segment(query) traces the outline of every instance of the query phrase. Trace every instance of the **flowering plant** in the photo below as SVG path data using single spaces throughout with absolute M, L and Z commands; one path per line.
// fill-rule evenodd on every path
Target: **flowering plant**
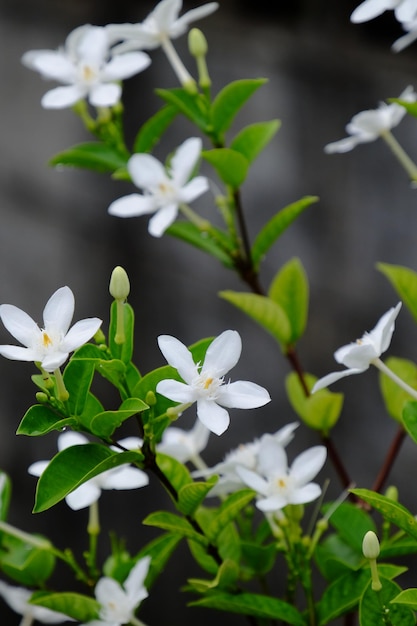
M 156 341 L 161 352 L 159 367 L 143 374 L 135 355 L 135 314 L 128 301 L 131 285 L 126 271 L 117 265 L 110 276 L 110 321 L 107 329 L 99 316 L 72 323 L 76 302 L 69 286 L 59 287 L 44 307 L 42 327 L 16 305 L 0 304 L 0 316 L 5 328 L 21 345 L 0 345 L 0 354 L 9 359 L 35 363 L 36 403 L 25 412 L 16 433 L 34 438 L 57 433 L 58 451 L 51 460 L 32 463 L 27 471 L 38 479 L 33 513 L 41 514 L 63 501 L 73 510 L 88 509 L 88 550 L 79 557 L 70 545 L 61 550 L 51 540 L 9 522 L 12 477 L 0 473 L 0 595 L 21 620 L 20 624 L 73 622 L 93 626 L 141 625 L 147 598 L 182 542 L 186 544 L 198 573 L 182 581 L 191 607 L 237 615 L 254 625 L 325 626 L 340 618 L 350 625 L 357 614 L 361 626 L 416 624 L 417 588 L 404 588 L 397 580 L 406 568 L 396 561 L 417 551 L 417 520 L 402 503 L 394 486 L 381 493 L 405 435 L 417 444 L 417 365 L 404 359 L 380 357 L 388 350 L 403 304 L 417 320 L 417 272 L 401 266 L 378 264 L 399 299 L 362 338 L 335 351 L 335 360 L 347 368 L 319 378 L 302 367 L 297 344 L 307 331 L 309 296 L 308 276 L 299 257 L 290 259 L 275 274 L 267 290 L 260 285 L 264 258 L 286 229 L 319 199 L 306 196 L 279 210 L 253 238 L 248 231 L 242 189 L 254 163 L 279 129 L 279 120 L 255 121 L 233 134 L 237 114 L 266 81 L 238 78 L 213 95 L 207 60 L 208 44 L 202 32 L 189 25 L 219 9 L 215 1 L 181 14 L 181 0 L 162 0 L 141 24 L 83 25 L 69 34 L 62 50 L 31 50 L 22 57 L 25 66 L 64 85 L 50 89 L 41 100 L 45 109 L 71 107 L 95 139 L 69 148 L 52 158 L 51 164 L 102 171 L 139 189 L 108 203 L 108 214 L 129 219 L 149 214 L 148 233 L 157 238 L 170 236 L 203 252 L 239 277 L 247 291 L 222 290 L 219 295 L 269 333 L 291 368 L 284 385 L 292 409 L 271 434 L 261 427 L 263 407 L 272 406 L 279 387 L 270 392 L 258 381 L 229 379 L 229 373 L 246 355 L 239 332 L 230 329 L 187 346 L 171 335 L 161 334 Z M 388 414 L 398 422 L 398 433 L 372 489 L 355 487 L 333 442 L 332 430 L 342 415 L 344 395 L 326 388 L 347 376 L 366 372 L 372 364 L 379 370 L 382 395 Z M 142 523 L 159 532 L 137 550 L 114 533 L 109 552 L 102 556 L 99 507 L 102 490 L 134 490 L 135 516 L 141 509 L 142 489 L 157 489 L 159 483 L 169 496 L 164 508 L 146 513 Z M 408 86 L 399 97 L 354 116 L 346 128 L 351 137 L 326 145 L 326 152 L 344 152 L 382 137 L 415 185 L 417 169 L 391 132 L 407 114 L 417 117 L 417 94 Z M 161 46 L 179 82 L 179 87 L 157 90 L 162 106 L 142 124 L 129 150 L 123 124 L 123 81 L 149 68 L 152 60 L 146 51 Z M 210 468 L 203 459 L 205 448 L 228 429 L 236 409 L 257 410 L 258 438 L 235 448 Z M 416 0 L 366 0 L 352 13 L 352 22 L 367 21 L 390 9 L 408 32 L 405 43 L 412 42 L 417 30 Z M 194 129 L 163 161 L 152 154 L 171 126 L 184 116 Z M 186 67 L 171 41 L 189 31 L 189 51 L 195 62 L 197 79 Z M 319 441 L 296 456 L 289 450 L 299 428 L 311 429 Z M 332 465 L 339 483 L 330 498 L 324 487 Z M 197 209 L 200 198 L 217 208 L 207 219 Z M 58 563 L 74 576 L 65 588 L 60 582 Z M 181 428 L 183 414 L 196 416 L 191 428 Z M 108 402 L 108 386 L 118 397 Z

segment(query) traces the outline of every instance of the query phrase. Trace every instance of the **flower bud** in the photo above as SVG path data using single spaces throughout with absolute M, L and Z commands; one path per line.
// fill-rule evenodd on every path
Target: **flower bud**
M 365 534 L 362 545 L 362 550 L 365 558 L 375 560 L 379 556 L 380 552 L 380 546 L 379 541 L 376 535 L 373 531 L 369 531 Z
M 206 55 L 208 50 L 207 40 L 201 30 L 197 28 L 192 28 L 189 33 L 188 39 L 188 43 L 190 54 L 196 58 Z
M 399 497 L 398 490 L 396 486 L 389 486 L 386 491 L 385 494 L 386 497 L 391 500 L 397 502 Z
M 128 276 L 125 270 L 120 266 L 116 266 L 111 275 L 110 283 L 109 287 L 109 291 L 112 297 L 116 300 L 125 301 L 128 296 L 130 292 L 130 284 Z

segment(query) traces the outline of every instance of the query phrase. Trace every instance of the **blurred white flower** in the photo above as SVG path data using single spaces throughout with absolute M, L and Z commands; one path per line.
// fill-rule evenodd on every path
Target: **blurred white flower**
M 124 465 L 119 467 L 106 471 L 90 479 L 82 484 L 65 497 L 66 502 L 71 509 L 78 510 L 88 507 L 97 501 L 100 497 L 102 490 L 114 489 L 119 490 L 135 489 L 145 486 L 149 483 L 149 479 L 146 473 L 137 468 Z M 58 436 L 58 450 L 61 451 L 69 447 L 76 445 L 83 445 L 89 443 L 88 439 L 80 433 L 69 431 Z M 39 461 L 30 465 L 28 469 L 29 474 L 36 476 L 40 476 L 49 464 L 49 461 Z
M 324 149 L 326 153 L 333 153 L 337 152 L 342 153 L 350 151 L 359 144 L 374 141 L 385 134 L 398 125 L 406 114 L 406 109 L 402 106 L 396 103 L 387 104 L 382 102 L 377 109 L 363 111 L 355 115 L 347 125 L 346 130 L 350 136 L 335 142 L 327 144 Z M 412 86 L 408 86 L 401 94 L 398 98 L 409 102 L 413 102 L 417 100 L 417 95 L 413 90 Z
M 390 309 L 382 316 L 373 330 L 364 334 L 361 339 L 340 348 L 334 354 L 335 360 L 339 363 L 345 365 L 347 369 L 329 374 L 317 381 L 312 389 L 313 393 L 331 384 L 344 377 L 361 373 L 367 370 L 371 364 L 375 365 L 381 354 L 387 350 L 390 344 L 395 327 L 395 321 L 403 304 L 400 301 L 396 306 Z
M 325 446 L 315 446 L 303 452 L 296 457 L 290 468 L 288 466 L 287 457 L 284 447 L 272 437 L 268 437 L 261 442 L 258 458 L 258 465 L 255 472 L 242 466 L 237 466 L 236 471 L 245 484 L 257 492 L 257 508 L 266 513 L 276 513 L 289 504 L 301 504 L 311 502 L 321 495 L 321 489 L 318 484 L 310 482 L 322 468 L 325 462 L 327 453 Z
M 210 430 L 198 419 L 193 427 L 188 431 L 172 426 L 169 427 L 164 431 L 161 442 L 157 445 L 157 451 L 170 456 L 182 463 L 186 463 L 190 461 L 197 467 L 201 466 L 202 462 L 200 458 L 200 453 L 206 448 L 210 434 Z
M 109 577 L 103 577 L 96 583 L 95 592 L 96 599 L 100 605 L 99 615 L 100 619 L 91 621 L 82 626 L 120 626 L 123 624 L 138 623 L 134 615 L 135 610 L 139 605 L 148 595 L 147 591 L 144 584 L 148 572 L 151 559 L 147 556 L 139 560 L 132 569 L 122 586 L 114 579 Z
M 155 214 L 149 221 L 149 234 L 160 237 L 176 218 L 181 204 L 188 204 L 208 190 L 209 186 L 207 178 L 203 176 L 190 177 L 200 157 L 202 143 L 200 138 L 189 138 L 180 145 L 171 160 L 169 168 L 166 169 L 162 163 L 150 154 L 135 154 L 128 160 L 128 170 L 134 184 L 144 190 L 143 194 L 134 193 L 123 197 L 112 202 L 108 210 L 109 214 L 121 217 L 133 217 L 148 214 Z
M 67 359 L 70 353 L 90 340 L 102 324 L 102 320 L 95 318 L 88 318 L 79 321 L 69 330 L 73 315 L 75 304 L 74 296 L 70 288 L 65 286 L 59 289 L 50 297 L 43 311 L 44 328 L 40 329 L 33 319 L 19 308 L 9 304 L 0 305 L 0 317 L 5 327 L 24 347 L 9 345 L 0 345 L 0 354 L 7 358 L 15 360 L 39 362 L 45 371 L 51 372 L 60 367 Z
M 0 580 L 0 595 L 6 602 L 13 611 L 23 616 L 22 624 L 31 624 L 33 620 L 46 624 L 56 624 L 75 620 L 63 614 L 44 607 L 34 605 L 29 602 L 33 592 L 28 589 L 21 587 L 16 587 L 8 584 Z
M 145 69 L 150 63 L 150 57 L 144 52 L 131 52 L 110 58 L 110 41 L 105 27 L 92 26 L 87 24 L 77 28 L 69 34 L 63 48 L 56 50 L 32 50 L 25 53 L 22 58 L 22 63 L 29 68 L 39 72 L 45 79 L 52 79 L 66 85 L 49 90 L 43 97 L 41 101 L 43 107 L 56 109 L 67 108 L 86 97 L 94 107 L 106 107 L 115 105 L 120 99 L 122 89 L 119 81 L 130 77 Z
M 417 17 L 417 4 L 416 0 L 365 0 L 352 12 L 350 20 L 355 23 L 361 23 L 375 18 L 389 10 L 394 10 L 396 19 L 401 22 L 407 22 Z
M 237 467 L 243 467 L 256 472 L 258 467 L 259 459 L 259 453 L 263 443 L 266 439 L 270 438 L 284 447 L 293 440 L 294 430 L 300 425 L 295 422 L 287 425 L 280 429 L 275 434 L 265 434 L 260 438 L 246 444 L 241 444 L 235 449 L 227 453 L 223 461 L 210 468 L 193 472 L 193 476 L 198 477 L 205 477 L 215 475 L 219 475 L 219 480 L 210 491 L 209 496 L 214 496 L 232 493 L 245 487 L 245 483 L 242 480 L 237 471 Z
M 196 364 L 189 349 L 177 339 L 171 336 L 163 335 L 158 338 L 158 343 L 161 351 L 169 364 L 177 369 L 184 382 L 169 379 L 160 381 L 156 388 L 157 392 L 173 401 L 189 405 L 197 402 L 197 416 L 208 429 L 218 435 L 222 434 L 228 427 L 230 420 L 228 411 L 222 407 L 233 408 L 254 408 L 262 406 L 270 401 L 269 393 L 265 389 L 254 383 L 246 381 L 224 382 L 224 376 L 239 360 L 242 347 L 240 335 L 236 331 L 226 330 L 214 340 L 207 350 L 203 364 Z
M 417 38 L 417 16 L 412 20 L 403 22 L 402 26 L 405 31 L 407 31 L 406 34 L 397 39 L 393 44 L 391 48 L 394 52 L 399 52 L 415 41 Z

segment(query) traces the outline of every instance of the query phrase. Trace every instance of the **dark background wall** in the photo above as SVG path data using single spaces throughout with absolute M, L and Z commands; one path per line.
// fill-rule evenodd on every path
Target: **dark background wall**
M 315 194 L 321 198 L 282 238 L 266 258 L 262 281 L 266 286 L 279 267 L 295 255 L 301 258 L 311 283 L 310 328 L 298 347 L 305 369 L 319 375 L 335 369 L 332 351 L 373 327 L 380 315 L 398 301 L 389 284 L 374 268 L 377 260 L 416 268 L 416 192 L 383 143 L 364 145 L 345 155 L 325 156 L 322 146 L 345 135 L 344 126 L 357 111 L 375 107 L 380 100 L 397 95 L 409 84 L 417 85 L 415 74 L 417 45 L 395 56 L 388 47 L 402 32 L 391 13 L 361 26 L 349 24 L 349 15 L 359 2 L 314 0 L 283 3 L 220 0 L 220 11 L 198 24 L 206 34 L 210 45 L 209 60 L 215 92 L 232 79 L 265 76 L 270 80 L 241 112 L 236 125 L 279 117 L 283 125 L 276 138 L 259 159 L 242 191 L 251 237 L 274 212 L 304 195 Z M 137 361 L 143 372 L 162 363 L 155 339 L 161 333 L 171 333 L 188 343 L 233 327 L 243 335 L 243 357 L 232 376 L 254 380 L 271 390 L 272 404 L 256 411 L 235 412 L 227 436 L 211 439 L 204 459 L 214 464 L 228 449 L 295 419 L 284 392 L 282 380 L 289 368 L 268 336 L 215 295 L 221 289 L 242 287 L 235 277 L 206 256 L 167 237 L 155 241 L 147 234 L 147 219 L 122 220 L 106 215 L 109 202 L 131 190 L 129 186 L 89 172 L 52 170 L 46 163 L 53 154 L 88 137 L 71 111 L 44 111 L 39 100 L 50 85 L 22 66 L 19 58 L 29 49 L 58 47 L 72 29 L 83 23 L 140 22 L 154 6 L 151 2 L 0 0 L 0 75 L 2 95 L 0 99 L 0 301 L 16 304 L 41 321 L 42 307 L 54 290 L 67 283 L 76 294 L 76 318 L 95 315 L 108 321 L 108 278 L 113 267 L 121 263 L 129 272 L 133 289 L 130 301 L 137 311 Z M 33 400 L 32 365 L 1 360 L 0 365 L 1 386 L 0 466 L 12 476 L 15 488 L 10 520 L 24 529 L 50 533 L 61 549 L 74 539 L 80 552 L 86 547 L 87 512 L 74 513 L 63 504 L 40 516 L 30 515 L 35 481 L 25 473 L 29 463 L 55 453 L 55 434 L 38 441 L 14 436 L 19 420 Z M 334 430 L 335 442 L 358 486 L 370 487 L 396 427 L 385 415 L 378 391 L 375 370 L 338 384 L 346 394 L 343 419 Z M 184 613 L 185 598 L 175 591 L 185 583 L 189 564 L 185 550 L 171 561 L 165 576 L 144 607 L 143 620 L 151 626 L 163 623 L 170 626 L 191 622 L 239 624 L 241 620 L 202 612 Z M 109 527 L 129 536 L 128 547 L 135 553 L 154 533 L 139 526 L 142 519 L 153 508 L 167 504 L 158 484 L 139 493 L 104 493 L 101 502 L 102 516 L 110 515 Z M 175 86 L 175 79 L 161 52 L 155 51 L 151 69 L 126 83 L 126 126 L 131 135 L 159 104 L 153 88 Z M 413 509 L 414 489 L 409 477 L 416 469 L 415 448 L 407 441 L 402 459 L 395 466 L 391 480 L 399 484 L 403 503 Z M 415 360 L 416 331 L 406 310 L 401 312 L 390 353 Z M 161 158 L 193 132 L 187 122 L 175 124 L 160 146 Z M 416 154 L 414 120 L 406 119 L 395 133 L 412 156 Z M 290 456 L 318 440 L 302 426 L 289 450 Z M 19 621 L 1 604 L 0 615 L 12 625 Z M 341 491 L 330 467 L 331 490 L 333 496 Z M 176 41 L 178 50 L 186 56 L 186 38 Z M 1 343 L 12 341 L 6 331 L 0 330 Z M 206 198 L 202 210 L 212 210 Z

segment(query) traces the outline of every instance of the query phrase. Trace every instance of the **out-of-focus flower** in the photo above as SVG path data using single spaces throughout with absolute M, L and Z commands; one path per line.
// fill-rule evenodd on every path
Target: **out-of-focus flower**
M 324 149 L 326 153 L 333 153 L 337 152 L 342 153 L 350 151 L 359 144 L 374 141 L 398 125 L 406 113 L 406 109 L 402 106 L 396 103 L 387 104 L 381 102 L 377 109 L 363 111 L 355 115 L 346 127 L 346 130 L 350 136 L 335 142 L 327 144 Z M 417 99 L 417 95 L 410 85 L 401 94 L 398 98 L 409 102 L 413 102 Z
M 390 309 L 381 317 L 374 329 L 366 333 L 357 341 L 341 347 L 334 354 L 335 360 L 339 363 L 345 365 L 347 369 L 329 374 L 317 381 L 312 389 L 313 393 L 331 384 L 344 377 L 364 372 L 373 364 L 378 360 L 382 353 L 388 350 L 395 327 L 395 321 L 399 313 L 402 304 L 400 301 L 396 306 Z
M 208 442 L 210 431 L 200 420 L 197 420 L 193 428 L 188 431 L 172 426 L 169 427 L 164 431 L 161 442 L 157 445 L 157 451 L 165 454 L 171 456 L 182 463 L 192 462 L 197 467 L 201 466 L 200 452 L 204 450 Z
M 149 234 L 160 237 L 176 218 L 181 204 L 188 204 L 208 190 L 209 186 L 207 178 L 203 176 L 190 177 L 200 156 L 202 145 L 201 138 L 189 138 L 177 149 L 167 170 L 159 160 L 149 154 L 135 154 L 129 159 L 128 170 L 134 184 L 138 187 L 143 189 L 143 194 L 134 193 L 116 200 L 109 206 L 108 213 L 120 217 L 133 217 L 148 214 L 155 214 L 149 221 Z
M 206 469 L 193 472 L 193 476 L 198 477 L 219 475 L 219 479 L 208 495 L 213 496 L 228 494 L 239 490 L 245 487 L 245 484 L 240 477 L 237 471 L 237 467 L 243 467 L 256 472 L 258 467 L 259 459 L 259 453 L 263 443 L 266 439 L 271 438 L 284 447 L 293 439 L 294 431 L 299 424 L 295 422 L 285 426 L 273 434 L 265 434 L 260 438 L 246 444 L 241 444 L 235 449 L 226 454 L 224 460 L 211 468 Z
M 91 339 L 101 325 L 102 320 L 95 318 L 88 318 L 79 321 L 69 330 L 73 315 L 75 304 L 74 295 L 69 287 L 62 287 L 55 292 L 48 301 L 43 312 L 44 328 L 40 329 L 33 319 L 23 311 L 14 305 L 6 304 L 0 305 L 0 317 L 5 327 L 24 347 L 9 345 L 0 345 L 0 354 L 7 358 L 15 360 L 39 362 L 45 371 L 52 372 L 61 366 L 67 359 L 70 353 Z
M 115 579 L 108 577 L 103 577 L 96 583 L 95 592 L 96 599 L 100 605 L 99 619 L 90 621 L 83 626 L 120 626 L 124 624 L 134 623 L 138 623 L 134 616 L 134 612 L 141 602 L 149 595 L 144 585 L 151 561 L 150 557 L 144 557 L 135 564 L 122 586 Z
M 31 624 L 33 620 L 46 624 L 56 624 L 75 620 L 63 614 L 44 607 L 34 605 L 29 602 L 33 592 L 28 589 L 21 587 L 16 587 L 8 584 L 0 580 L 0 595 L 6 602 L 13 611 L 23 616 L 22 624 Z
M 164 334 L 157 339 L 161 351 L 169 364 L 177 369 L 184 382 L 169 379 L 160 381 L 156 388 L 157 392 L 173 401 L 188 405 L 197 402 L 197 416 L 208 429 L 218 435 L 222 434 L 227 428 L 230 422 L 229 412 L 223 407 L 232 408 L 254 408 L 262 406 L 270 401 L 269 393 L 265 389 L 254 383 L 246 381 L 224 382 L 224 376 L 239 360 L 242 347 L 240 335 L 237 331 L 227 330 L 214 339 L 207 350 L 203 364 L 195 364 L 191 352 L 178 339 Z
M 296 457 L 290 468 L 288 466 L 287 457 L 284 447 L 271 437 L 262 440 L 258 457 L 258 466 L 256 472 L 241 466 L 237 467 L 236 471 L 244 483 L 257 492 L 257 508 L 266 513 L 276 513 L 289 504 L 302 504 L 311 502 L 321 495 L 321 489 L 318 484 L 310 482 L 322 468 L 326 459 L 326 448 L 322 446 L 315 446 L 303 452 Z
M 137 51 L 118 55 L 112 58 L 110 52 L 110 42 L 107 31 L 104 27 L 83 25 L 70 33 L 62 49 L 55 50 L 32 50 L 25 53 L 22 59 L 23 64 L 29 68 L 39 72 L 44 78 L 62 82 L 64 86 L 55 88 L 47 92 L 43 97 L 41 102 L 43 107 L 55 109 L 70 107 L 80 100 L 87 98 L 94 107 L 106 107 L 115 105 L 120 99 L 122 89 L 119 81 L 130 77 L 144 70 L 150 63 L 150 58 L 146 53 Z
M 125 465 L 106 471 L 96 476 L 85 482 L 65 497 L 65 499 L 69 507 L 75 510 L 85 508 L 91 505 L 99 499 L 102 490 L 114 489 L 119 490 L 136 489 L 147 485 L 149 481 L 147 474 L 139 469 Z M 58 436 L 58 450 L 61 451 L 69 447 L 76 445 L 83 445 L 88 443 L 88 439 L 80 433 L 69 431 Z M 30 465 L 28 472 L 34 476 L 40 476 L 49 464 L 49 461 L 39 461 Z
M 357 23 L 365 22 L 375 18 L 389 10 L 394 10 L 396 19 L 401 22 L 407 22 L 417 17 L 417 5 L 416 0 L 364 0 L 353 12 L 350 18 L 352 22 Z
M 414 42 L 417 38 L 417 16 L 412 20 L 403 22 L 402 26 L 406 33 L 394 42 L 391 48 L 394 52 L 399 52 Z

